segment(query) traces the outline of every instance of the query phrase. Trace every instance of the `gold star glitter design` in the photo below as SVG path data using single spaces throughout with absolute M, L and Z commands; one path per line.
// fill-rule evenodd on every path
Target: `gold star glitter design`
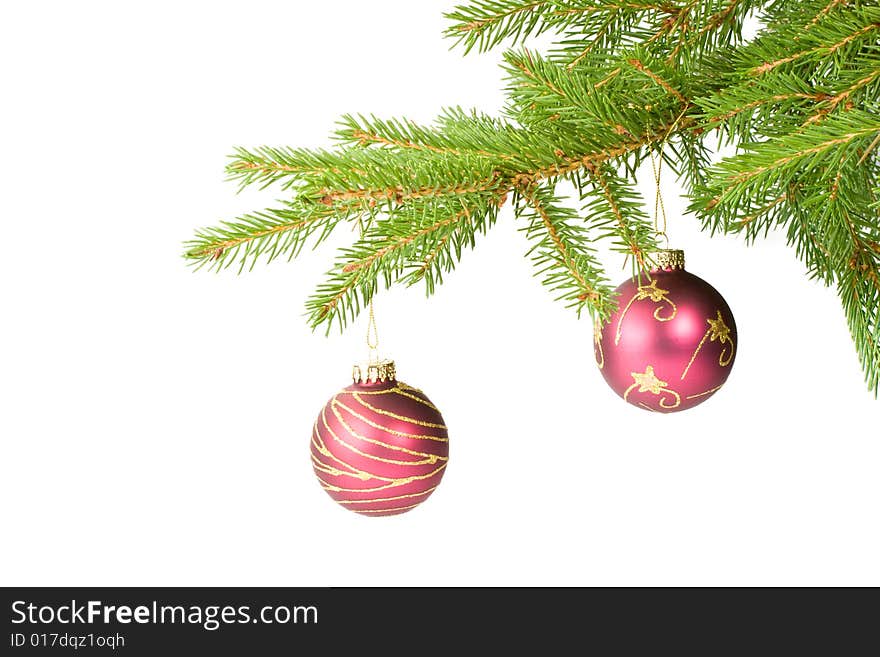
M 657 287 L 657 279 L 652 279 L 649 285 L 638 286 L 637 296 L 637 300 L 642 300 L 650 298 L 653 302 L 659 302 L 664 300 L 665 296 L 669 291 Z
M 706 320 L 710 327 L 709 332 L 710 341 L 715 341 L 716 339 L 723 343 L 730 341 L 730 329 L 723 320 L 720 311 L 717 311 L 717 319 L 708 319 Z
M 655 375 L 653 366 L 648 365 L 644 373 L 636 372 L 630 372 L 636 386 L 639 385 L 638 392 L 649 392 L 656 395 L 661 393 L 668 383 L 661 380 Z

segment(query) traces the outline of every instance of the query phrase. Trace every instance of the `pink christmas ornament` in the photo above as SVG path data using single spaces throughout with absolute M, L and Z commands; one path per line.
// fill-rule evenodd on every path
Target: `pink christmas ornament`
M 722 296 L 708 283 L 684 270 L 684 251 L 664 250 L 657 253 L 655 268 L 637 278 L 627 280 L 617 288 L 618 308 L 606 324 L 595 326 L 594 347 L 597 364 L 610 387 L 628 403 L 650 411 L 669 412 L 681 411 L 700 404 L 720 389 L 729 375 L 736 355 L 737 335 L 734 317 Z
M 354 383 L 334 395 L 321 411 L 314 426 L 311 445 L 311 455 L 315 473 L 322 487 L 339 504 L 353 511 L 371 516 L 393 515 L 406 512 L 422 503 L 440 485 L 448 460 L 448 434 L 440 412 L 421 391 L 396 380 L 394 362 L 385 361 L 368 367 L 365 378 L 358 366 L 354 371 Z

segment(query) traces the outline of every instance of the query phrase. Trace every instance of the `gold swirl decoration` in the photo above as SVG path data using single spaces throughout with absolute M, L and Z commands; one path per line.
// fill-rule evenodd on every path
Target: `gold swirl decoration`
M 660 304 L 654 311 L 653 315 L 655 319 L 660 322 L 666 322 L 675 318 L 677 313 L 677 306 L 668 296 L 669 290 L 657 287 L 657 279 L 652 279 L 650 283 L 646 285 L 640 285 L 633 296 L 629 300 L 620 315 L 618 319 L 615 336 L 615 345 L 619 344 L 621 337 L 623 320 L 630 309 L 635 302 L 640 301 L 649 300 L 656 304 Z M 664 308 L 668 314 L 663 314 Z
M 718 341 L 722 346 L 718 362 L 720 367 L 726 367 L 731 363 L 734 353 L 734 344 L 731 337 L 731 329 L 727 326 L 722 317 L 720 310 L 716 310 L 717 316 L 715 319 L 709 318 L 705 319 L 709 326 L 691 357 L 680 378 L 684 380 L 695 360 L 697 356 L 708 339 L 711 342 Z
M 710 395 L 718 391 L 724 384 L 720 384 L 710 389 L 699 393 L 686 396 L 686 399 L 690 400 L 691 399 L 695 399 Z
M 594 323 L 594 353 L 599 369 L 603 369 L 605 364 L 605 357 L 602 344 L 603 332 L 603 325 L 600 319 L 597 317 Z
M 658 404 L 662 408 L 667 410 L 677 408 L 681 403 L 681 397 L 677 392 L 669 388 L 667 382 L 659 379 L 656 375 L 652 365 L 647 365 L 645 372 L 631 372 L 634 383 L 628 387 L 624 394 L 624 400 L 628 401 L 629 394 L 634 390 L 640 393 L 650 393 L 659 396 Z M 641 404 L 648 409 L 647 405 Z

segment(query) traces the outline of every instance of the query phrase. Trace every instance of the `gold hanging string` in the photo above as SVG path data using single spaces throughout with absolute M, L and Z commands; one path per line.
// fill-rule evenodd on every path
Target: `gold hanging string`
M 653 223 L 656 235 L 663 237 L 667 248 L 669 247 L 669 239 L 667 233 L 667 218 L 661 190 L 661 183 L 663 142 L 660 146 L 659 157 L 655 157 L 653 150 L 650 151 L 652 170 L 655 181 L 655 202 Z M 659 217 L 662 216 L 662 230 L 659 225 Z
M 379 363 L 378 353 L 379 337 L 375 317 L 373 300 L 371 299 L 369 303 L 369 314 L 367 327 L 366 340 L 369 356 L 369 364 L 371 365 Z
M 669 247 L 669 239 L 667 233 L 667 228 L 668 224 L 664 201 L 662 195 L 661 182 L 664 146 L 668 139 L 687 110 L 686 106 L 679 114 L 659 143 L 658 154 L 655 156 L 653 149 L 649 150 L 655 183 L 654 229 L 656 234 L 663 237 L 667 250 Z M 660 220 L 662 216 L 662 229 Z
M 375 315 L 373 298 L 371 297 L 368 306 L 368 320 L 366 334 L 366 342 L 368 350 L 368 365 L 375 365 L 379 363 L 378 349 L 379 341 L 378 330 Z M 362 218 L 358 218 L 358 223 L 360 230 L 361 238 L 363 238 L 366 228 Z

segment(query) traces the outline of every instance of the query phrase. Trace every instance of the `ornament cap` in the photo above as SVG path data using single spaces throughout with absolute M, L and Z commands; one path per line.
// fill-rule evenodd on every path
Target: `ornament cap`
M 685 256 L 683 250 L 675 249 L 662 249 L 652 253 L 654 264 L 651 271 L 662 270 L 683 270 L 685 266 Z
M 391 381 L 396 379 L 396 370 L 394 361 L 385 359 L 377 362 L 367 364 L 365 370 L 358 364 L 353 366 L 352 375 L 354 383 L 363 384 L 383 383 L 386 381 Z

